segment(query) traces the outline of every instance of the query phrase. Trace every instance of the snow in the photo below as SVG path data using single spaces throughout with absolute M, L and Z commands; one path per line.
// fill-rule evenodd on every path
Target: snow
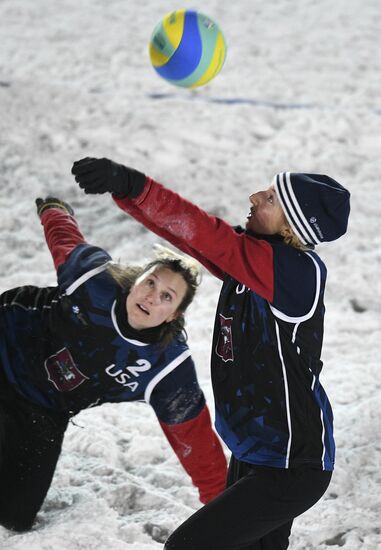
M 381 423 L 379 416 L 381 397 L 380 353 L 381 349 L 381 247 L 378 228 L 381 209 L 381 104 L 380 93 L 381 9 L 379 0 L 299 0 L 238 0 L 206 0 L 198 6 L 193 2 L 97 0 L 1 0 L 0 5 L 0 164 L 1 184 L 0 211 L 1 291 L 22 284 L 54 285 L 55 273 L 34 208 L 34 198 L 52 193 L 71 203 L 87 240 L 104 247 L 116 258 L 135 263 L 150 256 L 151 246 L 159 240 L 117 209 L 108 196 L 85 197 L 69 173 L 73 161 L 86 156 L 106 156 L 144 171 L 230 223 L 245 223 L 249 193 L 267 186 L 278 171 L 326 172 L 349 188 L 353 195 L 349 233 L 336 243 L 319 247 L 328 268 L 327 308 L 322 381 L 332 401 L 336 421 L 337 465 L 332 482 L 322 501 L 295 521 L 290 547 L 296 550 L 320 549 L 381 550 Z M 80 413 L 69 427 L 54 481 L 32 532 L 17 535 L 0 527 L 0 547 L 5 550 L 153 550 L 161 548 L 166 535 L 200 506 L 195 490 L 165 440 L 150 408 L 142 404 L 107 405 Z M 194 91 L 176 89 L 158 77 L 148 62 L 147 45 L 152 29 L 164 14 L 180 7 L 197 8 L 219 21 L 229 46 L 226 65 L 211 84 Z M 213 409 L 208 363 L 212 328 L 219 283 L 205 272 L 199 293 L 188 314 L 189 338 L 202 386 Z

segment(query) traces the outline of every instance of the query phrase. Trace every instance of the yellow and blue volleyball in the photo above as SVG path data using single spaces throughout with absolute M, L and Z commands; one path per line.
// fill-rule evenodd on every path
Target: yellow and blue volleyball
M 152 65 L 158 74 L 170 83 L 181 87 L 192 88 L 204 85 L 212 79 L 220 72 L 226 57 L 226 43 L 222 32 L 217 24 L 209 17 L 197 11 L 181 9 L 167 14 L 158 24 L 153 31 L 149 46 L 149 54 Z

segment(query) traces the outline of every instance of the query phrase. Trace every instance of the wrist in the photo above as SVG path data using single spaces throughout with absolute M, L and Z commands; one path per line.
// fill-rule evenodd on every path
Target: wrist
M 135 170 L 133 170 L 133 182 L 132 189 L 129 195 L 131 197 L 130 198 L 134 199 L 138 197 L 143 191 L 146 180 L 146 175 L 143 173 L 139 171 Z
M 68 214 L 70 214 L 70 213 L 66 207 L 56 204 L 45 204 L 47 205 L 42 205 L 38 212 L 38 215 L 41 217 L 43 213 L 50 209 L 57 209 L 62 211 Z
M 58 209 L 64 212 L 69 215 L 74 215 L 74 212 L 72 208 L 69 204 L 65 202 L 60 199 L 53 197 L 49 197 L 45 199 L 37 198 L 35 202 L 36 203 L 37 211 L 38 216 L 41 218 L 42 214 L 49 209 Z
M 119 175 L 119 180 L 118 184 L 113 187 L 112 192 L 115 197 L 119 199 L 129 198 L 133 199 L 139 196 L 143 189 L 146 177 L 143 173 L 136 170 L 132 168 L 122 165 L 118 165 Z

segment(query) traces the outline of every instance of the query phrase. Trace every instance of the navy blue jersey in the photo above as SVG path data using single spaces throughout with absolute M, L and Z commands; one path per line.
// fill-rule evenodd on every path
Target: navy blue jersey
M 113 197 L 117 204 L 144 225 L 182 250 L 196 258 L 223 282 L 215 320 L 211 365 L 216 411 L 216 430 L 237 459 L 253 464 L 283 468 L 309 464 L 328 471 L 333 469 L 335 452 L 332 409 L 319 379 L 322 367 L 321 356 L 323 336 L 324 304 L 323 300 L 326 278 L 326 267 L 315 252 L 298 250 L 284 243 L 282 238 L 253 235 L 241 229 L 235 229 L 221 219 L 211 215 L 154 180 L 148 177 L 142 194 L 135 199 Z
M 314 252 L 305 253 L 282 244 L 274 244 L 275 286 L 274 300 L 272 304 L 235 279 L 227 275 L 224 281 L 217 309 L 212 352 L 212 373 L 216 405 L 216 428 L 237 459 L 255 464 L 286 468 L 306 464 L 313 464 L 326 470 L 333 469 L 335 448 L 333 439 L 332 412 L 327 397 L 319 379 L 322 363 L 320 359 L 323 331 L 324 308 L 323 299 L 326 276 L 325 266 Z
M 197 379 L 195 367 L 183 335 L 178 333 L 169 344 L 160 342 L 162 326 L 138 331 L 129 326 L 126 309 L 127 288 L 121 290 L 108 269 L 111 258 L 104 250 L 87 244 L 74 217 L 59 208 L 48 208 L 40 215 L 46 240 L 58 273 L 58 286 L 45 288 L 25 286 L 10 290 L 0 295 L 0 376 L 3 384 L 8 380 L 9 386 L 5 390 L 10 399 L 15 398 L 11 408 L 20 401 L 16 392 L 27 400 L 43 407 L 39 422 L 54 411 L 70 415 L 105 402 L 144 401 L 150 403 L 159 421 L 160 426 L 182 465 L 199 491 L 200 501 L 205 504 L 217 496 L 225 488 L 226 472 L 226 461 L 221 444 L 212 429 L 209 411 Z
M 159 388 L 158 394 L 163 396 L 162 400 L 156 396 L 153 400 L 164 421 L 177 421 L 168 415 L 168 407 L 162 403 L 175 398 L 174 386 L 178 389 L 181 384 L 175 371 L 180 364 L 183 368 L 184 384 L 189 394 L 189 405 L 184 398 L 177 414 L 183 420 L 196 415 L 205 404 L 201 390 L 198 386 L 190 351 L 181 335 L 164 347 L 159 343 L 145 343 L 125 336 L 116 316 L 116 306 L 120 288 L 106 268 L 111 257 L 102 249 L 82 243 L 73 250 L 69 259 L 58 268 L 58 287 L 42 288 L 26 286 L 10 290 L 0 296 L 0 360 L 9 381 L 26 398 L 45 407 L 57 410 L 77 412 L 82 409 L 106 402 L 134 401 L 138 400 L 150 402 L 153 394 Z

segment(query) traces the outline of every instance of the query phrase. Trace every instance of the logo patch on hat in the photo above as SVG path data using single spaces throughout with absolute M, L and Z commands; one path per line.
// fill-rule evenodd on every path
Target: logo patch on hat
M 323 232 L 322 232 L 320 227 L 317 222 L 317 218 L 314 216 L 312 216 L 309 221 L 310 223 L 313 227 L 315 231 L 318 235 L 321 240 L 325 239 L 324 238 Z

